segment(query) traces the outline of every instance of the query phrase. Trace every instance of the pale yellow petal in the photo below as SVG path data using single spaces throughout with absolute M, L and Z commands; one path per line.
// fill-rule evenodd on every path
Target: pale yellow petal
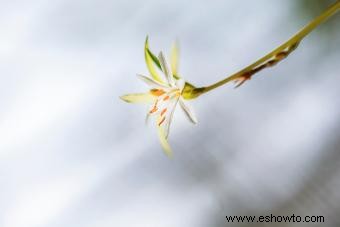
M 119 97 L 126 102 L 131 103 L 145 103 L 143 104 L 152 103 L 155 99 L 155 97 L 148 93 L 138 93 L 134 94 L 129 94 L 121 96 Z
M 150 116 L 150 115 L 149 111 L 146 115 L 145 120 L 145 124 L 148 124 Z
M 178 72 L 179 56 L 179 51 L 178 42 L 175 42 L 172 47 L 171 49 L 170 58 L 171 69 L 174 76 L 177 77 L 178 77 Z
M 163 128 L 161 127 L 157 127 L 158 129 L 158 133 L 160 142 L 164 151 L 167 156 L 171 158 L 173 155 L 172 150 L 166 138 L 165 132 Z

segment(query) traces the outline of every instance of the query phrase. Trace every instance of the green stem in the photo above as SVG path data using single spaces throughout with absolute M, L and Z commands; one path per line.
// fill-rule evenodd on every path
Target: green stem
M 275 64 L 287 56 L 290 52 L 294 50 L 302 39 L 317 27 L 324 22 L 338 11 L 340 7 L 340 1 L 338 0 L 321 14 L 321 15 L 317 17 L 313 20 L 287 41 L 269 53 L 252 64 L 248 66 L 236 73 L 220 81 L 209 86 L 198 88 L 191 87 L 191 97 L 194 98 L 200 95 L 210 91 L 223 85 L 231 81 L 241 78 L 247 79 L 246 76 L 248 76 L 248 79 L 254 74 L 262 69 Z M 279 57 L 280 54 L 285 54 L 284 56 Z M 269 61 L 274 58 L 277 60 Z

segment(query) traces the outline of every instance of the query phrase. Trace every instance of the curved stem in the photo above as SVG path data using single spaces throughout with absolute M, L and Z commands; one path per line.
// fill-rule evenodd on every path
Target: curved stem
M 198 88 L 193 89 L 193 95 L 198 96 L 221 86 L 231 81 L 239 79 L 243 79 L 239 85 L 241 85 L 245 80 L 250 78 L 251 76 L 264 68 L 274 65 L 290 54 L 297 46 L 302 39 L 317 27 L 324 22 L 338 11 L 340 7 L 340 1 L 338 0 L 321 14 L 321 15 L 317 17 L 308 24 L 292 37 L 287 41 L 269 53 L 252 64 L 248 66 L 236 73 L 218 82 L 206 87 Z M 274 59 L 271 61 L 269 60 Z

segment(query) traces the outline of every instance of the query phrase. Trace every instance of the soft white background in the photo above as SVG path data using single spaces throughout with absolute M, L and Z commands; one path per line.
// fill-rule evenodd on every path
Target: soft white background
M 198 86 L 208 85 L 240 69 L 263 55 L 288 38 L 333 1 L 276 1 L 179 1 L 67 0 L 39 1 L 2 0 L 0 7 L 0 227 L 51 227 L 68 226 L 171 227 L 228 226 L 225 215 L 267 215 L 274 214 L 325 215 L 326 221 L 322 226 L 335 226 L 339 224 L 340 200 L 340 145 L 338 141 L 340 137 L 340 78 L 339 61 L 340 19 L 337 15 L 305 39 L 294 53 L 274 68 L 263 71 L 239 89 L 234 90 L 230 84 L 192 101 L 200 124 L 191 126 L 180 111 L 176 112 L 170 138 L 175 157 L 171 161 L 163 154 L 153 127 L 144 125 L 146 107 L 125 104 L 117 97 L 126 93 L 143 91 L 148 88 L 136 78 L 135 73 L 147 73 L 143 55 L 144 39 L 149 34 L 151 49 L 168 51 L 173 41 L 178 39 L 181 47 L 180 71 L 184 78 Z M 280 226 L 294 226 L 288 223 Z

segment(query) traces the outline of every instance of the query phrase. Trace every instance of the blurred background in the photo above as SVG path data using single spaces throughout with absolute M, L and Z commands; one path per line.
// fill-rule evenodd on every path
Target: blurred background
M 175 152 L 172 161 L 164 155 L 153 127 L 143 124 L 147 106 L 126 104 L 117 97 L 123 94 L 144 91 L 148 88 L 135 77 L 136 73 L 148 74 L 144 60 L 143 50 L 145 37 L 149 35 L 151 49 L 157 53 L 161 50 L 168 52 L 173 41 L 178 40 L 181 48 L 180 73 L 185 79 L 197 86 L 209 85 L 239 70 L 265 54 L 287 39 L 334 1 L 323 0 L 251 1 L 211 1 L 101 0 L 9 1 L 3 0 L 0 9 L 0 227 L 57 227 L 62 226 L 109 227 L 173 227 L 272 226 L 300 226 L 302 223 L 227 223 L 225 215 L 323 215 L 326 223 L 317 223 L 312 226 L 340 226 L 340 200 L 340 61 L 340 14 L 335 16 L 309 35 L 289 57 L 273 68 L 264 70 L 239 89 L 234 89 L 232 84 L 220 88 L 191 102 L 200 123 L 194 126 L 187 122 L 180 110 L 175 113 L 169 142 Z

